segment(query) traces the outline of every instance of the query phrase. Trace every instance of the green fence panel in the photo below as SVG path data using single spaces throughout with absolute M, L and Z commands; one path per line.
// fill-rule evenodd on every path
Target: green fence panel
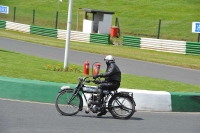
M 5 29 L 6 27 L 6 21 L 2 20 L 0 20 L 0 28 L 1 28 Z
M 200 55 L 200 43 L 196 42 L 186 42 L 186 54 Z
M 90 42 L 93 43 L 107 44 L 111 43 L 110 42 L 110 35 L 108 34 L 90 34 Z
M 49 28 L 42 27 L 38 26 L 31 25 L 30 31 L 31 29 L 30 33 L 31 31 L 31 34 L 35 34 L 44 36 L 53 37 L 57 38 L 57 29 Z
M 130 36 L 123 36 L 122 41 L 124 43 L 121 43 L 125 46 L 139 47 L 140 47 L 140 42 L 141 38 L 140 37 Z

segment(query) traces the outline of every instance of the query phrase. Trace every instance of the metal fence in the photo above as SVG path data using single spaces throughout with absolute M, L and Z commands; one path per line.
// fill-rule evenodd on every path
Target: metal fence
M 184 24 L 178 22 L 174 22 L 169 20 L 151 20 L 151 24 L 144 19 L 140 25 L 136 22 L 138 18 L 129 18 L 128 20 L 122 19 L 124 18 L 119 18 L 121 37 L 124 36 L 136 36 L 148 38 L 165 39 L 173 40 L 188 41 L 198 42 L 200 37 L 196 34 L 191 32 L 191 24 L 193 24 L 189 21 L 184 21 Z M 54 11 L 50 10 L 50 11 L 43 9 L 32 9 L 21 7 L 10 7 L 9 12 L 9 14 L 1 14 L 0 12 L 0 20 L 11 21 L 13 22 L 26 24 L 40 26 L 50 28 L 60 29 L 64 29 L 65 30 L 67 26 L 67 18 L 68 14 L 67 11 L 60 10 L 60 11 L 55 9 Z M 73 13 L 72 22 L 72 30 L 77 31 L 82 31 L 83 24 L 84 12 L 79 9 L 75 10 L 72 11 L 77 11 Z M 131 27 L 124 24 L 131 23 Z M 185 29 L 186 27 L 187 31 L 181 29 Z M 115 19 L 112 20 L 115 21 Z
M 50 28 L 61 29 L 66 29 L 67 25 L 67 12 L 61 11 L 50 11 L 44 10 L 30 9 L 19 7 L 10 7 L 9 12 L 9 14 L 1 14 L 0 12 L 0 19 L 2 20 L 9 21 L 26 24 L 33 25 L 42 26 Z M 75 30 L 82 30 L 82 22 L 78 22 L 78 18 L 74 18 L 74 22 L 72 25 L 72 29 Z M 79 12 L 79 20 L 83 19 L 83 13 Z M 79 26 L 76 25 L 78 24 Z

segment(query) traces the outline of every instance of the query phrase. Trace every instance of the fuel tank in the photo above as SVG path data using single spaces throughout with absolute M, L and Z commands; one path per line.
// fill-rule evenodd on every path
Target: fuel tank
M 97 93 L 98 92 L 98 88 L 95 86 L 85 86 L 84 88 L 83 86 L 83 91 L 87 93 Z

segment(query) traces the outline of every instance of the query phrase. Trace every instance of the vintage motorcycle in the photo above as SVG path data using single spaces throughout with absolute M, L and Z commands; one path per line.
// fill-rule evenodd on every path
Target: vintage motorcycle
M 89 86 L 84 84 L 92 82 L 96 84 L 100 84 L 102 82 L 100 78 L 94 79 L 90 76 L 87 77 L 79 77 L 78 79 L 78 83 L 75 88 L 76 89 L 72 89 L 68 86 L 62 86 L 60 91 L 57 96 L 56 99 L 55 105 L 58 112 L 63 115 L 68 116 L 76 115 L 78 112 L 83 110 L 83 98 L 85 99 L 87 106 L 85 113 L 88 113 L 87 114 L 91 111 L 94 113 L 102 112 L 100 111 L 104 110 L 108 110 L 114 118 L 119 119 L 129 119 L 135 112 L 135 107 L 136 105 L 133 97 L 133 93 L 131 92 L 119 92 L 116 90 L 114 91 L 110 90 L 105 90 L 103 91 L 104 95 L 103 102 L 102 100 L 102 105 L 93 105 L 92 102 L 96 101 L 97 97 L 98 88 L 95 86 Z M 89 93 L 90 97 L 87 99 L 85 95 Z

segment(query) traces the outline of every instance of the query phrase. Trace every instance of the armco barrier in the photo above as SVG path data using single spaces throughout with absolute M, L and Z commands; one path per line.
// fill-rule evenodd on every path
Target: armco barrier
M 136 47 L 140 48 L 140 42 L 141 38 L 140 37 L 130 36 L 123 36 L 122 43 L 124 46 L 129 46 Z
M 185 54 L 186 52 L 186 42 L 184 41 L 167 40 L 161 39 L 145 38 L 141 38 L 141 42 L 140 47 L 142 49 L 147 49 L 159 51 L 174 53 Z
M 194 42 L 187 42 L 186 45 L 186 52 L 187 54 L 200 55 L 200 43 Z
M 30 25 L 18 23 L 6 21 L 6 29 L 11 30 L 20 31 L 18 32 L 30 33 Z
M 105 44 L 109 44 L 110 42 L 110 35 L 108 34 L 90 34 L 90 42 L 95 43 Z
M 30 29 L 30 33 L 33 34 L 41 35 L 44 36 L 53 37 L 57 38 L 57 29 L 49 28 L 42 27 L 38 26 L 31 25 Z
M 90 33 L 85 33 L 77 31 L 71 31 L 70 40 L 73 41 L 84 42 L 89 43 L 90 41 Z M 68 31 L 64 30 L 58 29 L 58 34 L 57 38 L 60 39 L 65 40 L 66 38 L 66 32 Z
M 0 28 L 5 29 L 6 27 L 6 21 L 2 20 L 0 20 Z
M 171 93 L 163 91 L 156 91 L 140 90 L 121 88 L 119 88 L 119 91 L 124 91 L 133 92 L 135 101 L 136 103 L 136 110 L 155 111 L 168 111 L 189 112 L 200 112 L 200 93 L 181 93 L 175 92 Z M 60 87 L 64 85 L 68 85 L 72 88 L 75 88 L 76 85 L 72 84 L 60 83 L 48 82 L 35 80 L 19 79 L 15 78 L 1 77 L 0 75 L 0 85 L 1 83 L 0 90 L 0 98 L 31 101 L 39 102 L 54 103 L 55 103 L 55 99 L 57 95 L 60 90 Z M 89 96 L 88 94 L 87 97 Z M 85 106 L 85 101 L 84 104 Z
M 143 49 L 147 49 L 160 51 L 174 53 L 185 54 L 200 55 L 200 43 L 194 42 L 177 41 L 173 40 L 156 39 L 152 38 L 142 38 L 134 36 L 123 36 L 122 41 L 122 45 L 125 46 L 135 47 Z M 65 40 L 66 38 L 66 30 L 55 29 L 51 28 L 39 27 L 40 26 L 22 24 L 8 21 L 0 20 L 0 28 L 7 29 L 34 34 L 51 37 L 55 37 L 56 38 Z M 106 44 L 110 44 L 110 35 L 108 34 L 90 34 L 77 31 L 71 31 L 71 35 L 70 37 L 71 41 L 76 41 L 80 42 Z

